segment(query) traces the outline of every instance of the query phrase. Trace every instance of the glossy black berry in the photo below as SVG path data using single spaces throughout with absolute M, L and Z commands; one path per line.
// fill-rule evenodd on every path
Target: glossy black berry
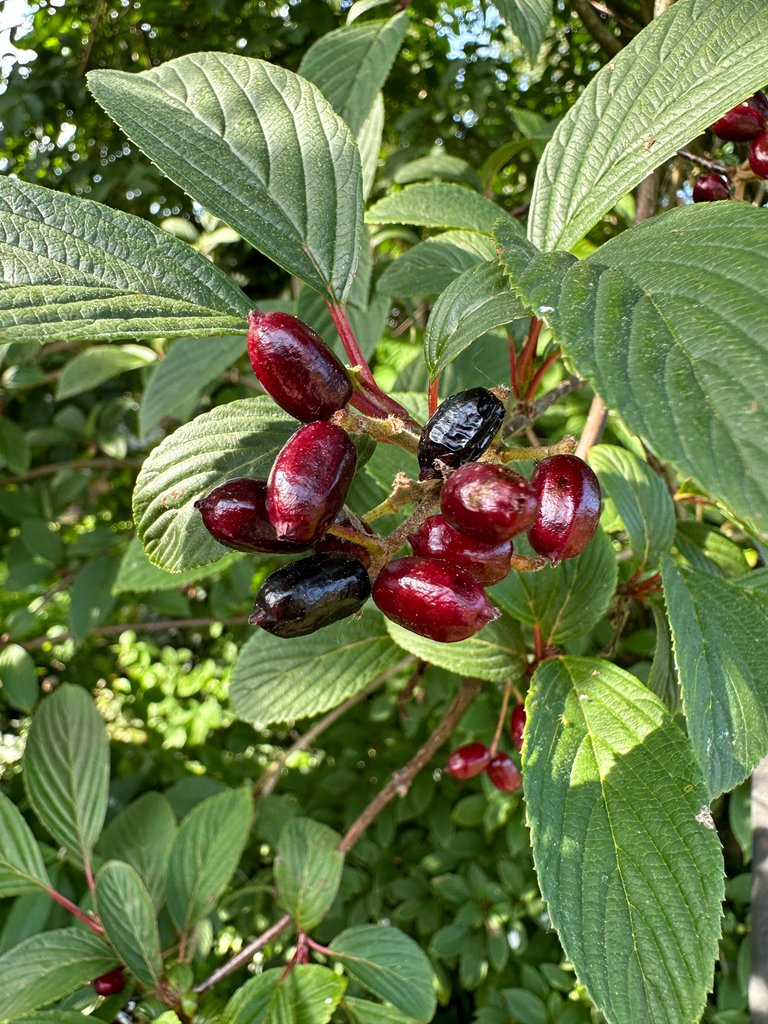
M 266 508 L 266 480 L 246 478 L 240 478 L 221 485 L 193 505 L 200 513 L 204 524 L 211 535 L 222 544 L 235 550 L 287 554 L 309 549 L 310 544 L 278 539 L 274 528 L 268 518 Z
M 505 405 L 487 389 L 479 387 L 460 392 L 446 399 L 438 408 L 423 429 L 418 448 L 418 457 L 421 480 L 437 478 L 440 474 L 433 464 L 438 459 L 453 469 L 464 463 L 476 461 L 486 450 L 501 427 L 505 416 Z
M 288 638 L 306 635 L 353 614 L 361 608 L 371 593 L 371 584 L 366 568 L 358 559 L 338 553 L 320 553 L 296 561 L 280 568 L 266 579 L 257 593 L 253 610 L 249 620 L 275 636 Z

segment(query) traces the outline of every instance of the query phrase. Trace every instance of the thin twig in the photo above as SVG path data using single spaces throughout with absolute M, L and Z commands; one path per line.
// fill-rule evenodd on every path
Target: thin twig
M 573 6 L 586 29 L 607 56 L 611 58 L 620 52 L 623 47 L 622 41 L 613 34 L 587 0 L 573 0 Z
M 69 469 L 77 470 L 98 469 L 140 468 L 143 464 L 143 460 L 137 459 L 114 459 L 103 457 L 98 457 L 91 459 L 84 459 L 67 460 L 60 462 L 36 467 L 23 474 L 4 478 L 3 484 L 18 484 L 50 475 Z
M 235 956 L 215 970 L 205 979 L 194 987 L 193 991 L 198 994 L 205 992 L 215 986 L 218 982 L 249 962 L 257 952 L 274 939 L 292 923 L 291 914 L 286 914 L 255 939 L 247 945 Z
M 89 636 L 107 636 L 118 635 L 128 630 L 139 632 L 154 632 L 169 629 L 190 629 L 218 623 L 227 626 L 242 625 L 248 622 L 248 616 L 234 616 L 229 618 L 211 617 L 160 620 L 145 622 L 103 625 L 90 630 Z M 57 644 L 73 638 L 71 631 L 57 634 L 41 636 L 27 641 L 18 641 L 18 645 L 28 650 L 37 649 L 48 643 Z M 0 649 L 14 642 L 6 633 L 0 636 Z
M 711 160 L 694 153 L 686 149 L 681 148 L 677 150 L 677 155 L 705 169 L 719 173 L 724 176 L 728 175 L 730 169 L 720 162 Z
M 607 420 L 608 410 L 599 395 L 594 395 L 584 428 L 575 451 L 575 455 L 582 459 L 585 459 L 591 447 L 600 442 Z
M 523 432 L 530 426 L 547 410 L 567 395 L 575 391 L 585 382 L 577 376 L 570 376 L 561 381 L 558 385 L 535 402 L 516 413 L 508 419 L 504 431 L 505 436 L 511 436 Z

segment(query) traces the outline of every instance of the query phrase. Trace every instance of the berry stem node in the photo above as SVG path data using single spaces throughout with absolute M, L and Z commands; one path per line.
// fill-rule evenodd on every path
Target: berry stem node
M 577 448 L 577 439 L 571 435 L 566 435 L 556 445 L 535 447 L 513 448 L 502 446 L 493 453 L 500 462 L 507 463 L 513 461 L 541 461 L 555 455 L 572 454 Z

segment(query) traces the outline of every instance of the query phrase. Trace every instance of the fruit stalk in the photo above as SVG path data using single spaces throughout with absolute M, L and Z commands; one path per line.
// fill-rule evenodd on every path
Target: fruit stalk
M 565 435 L 560 441 L 553 445 L 547 446 L 516 448 L 501 446 L 493 452 L 494 459 L 504 463 L 515 461 L 541 461 L 554 455 L 571 454 L 576 450 L 577 444 L 576 438 L 571 435 Z

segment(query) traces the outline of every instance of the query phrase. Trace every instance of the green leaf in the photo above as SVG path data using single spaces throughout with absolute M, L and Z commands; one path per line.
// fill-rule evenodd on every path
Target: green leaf
M 543 156 L 536 175 L 529 218 L 529 238 L 541 249 L 571 249 L 617 201 L 729 109 L 768 81 L 768 51 L 762 43 L 768 33 L 768 8 L 762 0 L 680 0 L 642 31 L 596 75 L 560 123 Z M 667 255 L 661 243 L 656 255 Z M 659 279 L 665 280 L 665 273 L 659 268 Z
M 294 818 L 285 825 L 281 834 L 274 866 L 275 878 L 281 904 L 290 914 L 298 928 L 305 931 L 312 931 L 329 912 L 337 893 L 344 863 L 344 855 L 336 850 L 342 836 L 330 828 L 309 818 Z
M 597 474 L 602 490 L 612 500 L 628 535 L 633 554 L 643 568 L 651 568 L 656 565 L 661 555 L 673 546 L 675 535 L 675 511 L 671 496 L 662 478 L 634 453 L 616 446 L 599 445 L 590 449 L 588 461 Z
M 428 155 L 414 159 L 398 167 L 393 177 L 394 183 L 403 185 L 418 181 L 435 179 L 454 182 L 467 185 L 482 193 L 483 184 L 479 174 L 466 160 L 445 153 L 442 147 L 435 147 Z
M 96 878 L 95 898 L 97 910 L 108 940 L 117 953 L 120 959 L 144 984 L 155 985 L 163 971 L 163 965 L 158 926 L 151 897 L 143 881 L 134 868 L 117 860 L 111 860 L 101 868 Z
M 382 142 L 385 119 L 385 108 L 383 96 L 380 92 L 377 96 L 367 118 L 357 136 L 357 143 L 361 158 L 364 200 L 367 200 L 372 190 L 375 180 L 378 167 L 378 160 Z
M 0 684 L 6 700 L 11 707 L 29 713 L 35 705 L 39 695 L 38 679 L 34 661 L 29 653 L 22 647 L 16 644 L 10 644 L 0 651 Z
M 343 1009 L 353 1024 L 420 1024 L 415 1018 L 406 1015 L 392 1007 L 356 998 L 346 997 L 341 1004 Z
M 56 388 L 56 399 L 61 400 L 97 388 L 100 384 L 125 372 L 148 365 L 156 361 L 157 355 L 151 348 L 137 345 L 125 345 L 123 346 L 94 346 L 74 356 L 64 367 Z
M 406 224 L 430 227 L 466 229 L 490 235 L 496 223 L 501 220 L 510 225 L 512 230 L 522 230 L 500 207 L 471 189 L 457 184 L 441 183 L 422 183 L 408 186 L 379 200 L 366 212 L 366 222 L 376 224 Z
M 182 932 L 187 932 L 193 924 L 209 914 L 226 888 L 235 872 L 249 835 L 253 805 L 252 797 L 246 788 L 229 791 L 207 799 L 195 807 L 182 822 L 171 849 L 167 885 L 167 905 L 173 921 Z
M 17 1020 L 14 1024 L 93 1024 L 95 1017 L 88 1015 L 88 1016 L 72 1011 L 67 1011 L 56 1009 L 47 1011 L 39 1011 L 29 1016 L 25 1015 L 24 1017 Z
M 424 353 L 430 379 L 434 379 L 465 349 L 489 330 L 506 324 L 526 314 L 526 308 L 510 289 L 504 271 L 496 259 L 472 267 L 454 280 L 438 298 L 430 314 L 424 340 Z
M 4 794 L 0 793 L 0 898 L 31 893 L 50 887 L 50 882 L 37 841 L 18 808 Z
M 0 179 L 0 260 L 3 266 L 3 279 L 0 283 L 0 337 L 17 342 L 37 342 L 57 340 L 107 340 L 246 331 L 245 316 L 251 305 L 240 290 L 206 258 L 170 234 L 134 216 L 92 202 L 4 177 Z
M 291 71 L 243 56 L 223 53 L 188 54 L 138 74 L 106 70 L 91 71 L 87 83 L 100 105 L 167 176 L 269 258 L 322 293 L 333 293 L 340 302 L 345 299 L 354 277 L 362 230 L 362 180 L 359 153 L 349 130 L 317 88 Z
M 117 964 L 115 955 L 100 938 L 81 928 L 68 928 L 43 933 L 29 938 L 0 957 L 0 1020 L 11 1020 L 32 1012 L 71 993 L 92 979 L 114 968 Z
M 539 625 L 544 645 L 559 644 L 588 634 L 607 612 L 615 591 L 617 578 L 616 556 L 609 538 L 598 528 L 594 537 L 583 552 L 574 558 L 562 561 L 554 568 L 547 568 L 535 573 L 512 573 L 492 590 L 492 597 L 515 618 L 529 625 Z
M 210 536 L 193 504 L 216 486 L 234 478 L 266 476 L 278 451 L 297 426 L 297 422 L 277 407 L 270 397 L 261 397 L 236 401 L 213 409 L 178 429 L 151 452 L 139 473 L 133 498 L 134 519 L 145 550 L 151 561 L 166 571 L 183 572 L 217 561 L 226 550 Z
M 651 606 L 656 630 L 656 641 L 653 659 L 647 682 L 648 686 L 668 708 L 674 716 L 680 709 L 681 698 L 679 685 L 675 670 L 671 633 L 668 621 L 662 609 L 652 602 Z
M 41 703 L 32 721 L 23 758 L 23 776 L 28 797 L 33 809 L 48 832 L 69 851 L 84 861 L 89 861 L 92 849 L 101 832 L 107 808 L 109 783 L 109 742 L 103 721 L 87 691 L 73 684 L 63 684 Z
M 222 572 L 243 558 L 243 553 L 232 551 L 216 561 L 205 566 L 178 573 L 171 573 L 157 567 L 150 562 L 138 537 L 133 537 L 121 560 L 112 589 L 112 594 L 117 595 L 125 593 L 144 593 L 178 589 Z
M 367 607 L 360 619 L 349 618 L 304 637 L 289 639 L 278 638 L 259 630 L 254 632 L 241 649 L 230 680 L 230 700 L 236 716 L 260 729 L 272 724 L 287 722 L 315 715 L 332 708 L 359 691 L 403 658 L 402 651 L 389 639 L 382 614 Z
M 387 266 L 377 283 L 377 292 L 394 297 L 410 297 L 420 295 L 436 295 L 442 292 L 460 275 L 483 261 L 492 260 L 495 255 L 493 243 L 488 236 L 479 232 L 455 230 L 446 232 L 418 243 Z
M 145 793 L 122 810 L 106 827 L 99 841 L 97 851 L 107 859 L 121 860 L 132 866 L 144 882 L 152 898 L 154 905 L 159 908 L 164 902 L 170 851 L 177 832 L 176 819 L 170 804 L 166 797 L 159 793 L 150 791 Z
M 25 474 L 30 466 L 31 454 L 29 440 L 24 430 L 16 423 L 6 417 L 0 416 L 0 464 L 6 467 L 13 473 Z
M 504 1002 L 515 1020 L 521 1024 L 547 1024 L 548 1017 L 545 1004 L 539 996 L 522 988 L 503 989 Z
M 363 925 L 345 930 L 334 939 L 330 946 L 333 957 L 340 961 L 346 973 L 363 988 L 412 1017 L 420 1023 L 431 1021 L 437 1007 L 433 987 L 434 976 L 430 962 L 420 947 L 410 938 L 394 927 L 375 925 Z
M 525 665 L 525 646 L 519 624 L 507 616 L 503 615 L 482 628 L 477 634 L 463 641 L 448 643 L 437 642 L 405 629 L 386 619 L 386 627 L 391 637 L 398 646 L 428 663 L 459 675 L 470 676 L 491 681 L 517 680 L 521 678 Z
M 582 657 L 545 660 L 535 672 L 527 701 L 527 725 L 523 753 L 524 786 L 535 864 L 542 893 L 566 954 L 590 996 L 610 1024 L 692 1024 L 700 1019 L 712 981 L 712 965 L 717 954 L 723 887 L 723 860 L 709 809 L 707 791 L 687 740 L 662 703 L 639 680 L 608 662 Z
M 708 785 L 711 798 L 734 788 L 747 777 L 768 750 L 768 680 L 765 669 L 768 652 L 768 597 L 758 592 L 751 592 L 722 578 L 675 565 L 669 557 L 663 561 L 664 588 L 690 742 Z
M 71 631 L 77 641 L 83 641 L 93 629 L 108 619 L 115 604 L 112 590 L 120 564 L 120 555 L 106 555 L 88 562 L 76 577 L 70 592 L 69 623 Z
M 282 968 L 272 968 L 246 982 L 230 1000 L 224 1012 L 224 1018 L 228 1024 L 328 1024 L 346 988 L 346 980 L 329 969 L 318 965 L 307 965 L 297 964 L 282 981 Z
M 552 0 L 495 0 L 499 13 L 522 43 L 530 62 L 534 63 L 537 59 L 541 45 L 547 32 L 552 16 Z
M 182 420 L 188 418 L 205 388 L 244 353 L 246 342 L 242 336 L 223 336 L 213 339 L 181 338 L 172 345 L 153 371 L 142 397 L 139 413 L 140 434 L 144 439 L 164 417 L 173 417 Z
M 389 73 L 396 56 L 403 42 L 408 23 L 408 14 L 404 11 L 387 20 L 368 21 L 352 27 L 346 26 L 321 36 L 305 53 L 299 66 L 299 74 L 316 85 L 347 124 L 356 138 L 359 134 Z

